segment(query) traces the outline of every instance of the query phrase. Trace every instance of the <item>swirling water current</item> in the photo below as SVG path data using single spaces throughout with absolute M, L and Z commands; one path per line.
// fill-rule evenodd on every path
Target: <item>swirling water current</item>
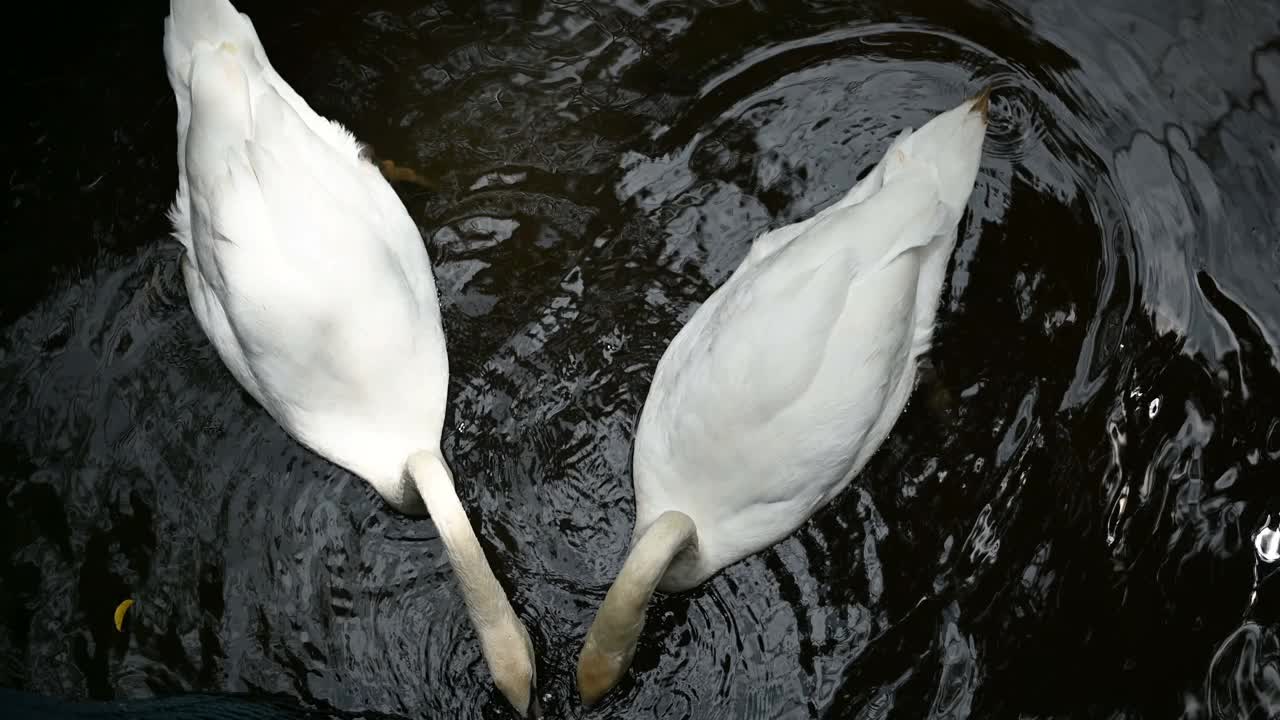
M 1266 0 L 667 1 L 551 2 L 353 0 L 345 3 L 244 2 L 278 71 L 320 112 L 345 124 L 378 155 L 426 180 L 396 184 L 435 261 L 453 371 L 444 446 L 481 539 L 535 640 L 542 704 L 552 718 L 1267 718 L 1280 716 L 1280 584 L 1272 532 L 1280 526 L 1280 4 Z M 63 698 L 121 699 L 197 691 L 288 695 L 302 705 L 412 717 L 509 717 L 490 681 L 431 521 L 395 515 L 358 479 L 299 447 L 233 382 L 191 316 L 164 214 L 176 184 L 174 109 L 160 51 L 165 2 L 24 7 L 8 48 L 0 290 L 0 685 Z M 735 565 L 694 592 L 657 598 L 630 676 L 600 709 L 583 710 L 572 677 L 581 638 L 625 552 L 632 522 L 631 434 L 656 361 L 679 327 L 739 262 L 756 234 L 822 209 L 871 167 L 896 132 L 951 107 L 987 83 L 995 87 L 987 149 L 942 296 L 936 340 L 911 402 L 887 442 L 850 488 L 782 544 Z M 124 632 L 111 625 L 114 607 L 135 598 Z

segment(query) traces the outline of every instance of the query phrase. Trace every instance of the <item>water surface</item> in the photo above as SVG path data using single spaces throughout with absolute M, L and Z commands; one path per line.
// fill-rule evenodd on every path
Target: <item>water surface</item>
M 396 184 L 436 263 L 453 368 L 444 445 L 476 527 L 536 644 L 543 705 L 554 718 L 1267 718 L 1280 714 L 1280 583 L 1261 533 L 1280 524 L 1280 379 L 1276 357 L 1280 318 L 1280 5 L 1265 0 L 749 1 L 482 2 L 365 0 L 345 3 L 245 3 L 278 70 L 319 111 L 346 124 L 377 153 L 428 180 Z M 432 523 L 395 515 L 360 480 L 300 448 L 233 382 L 191 316 L 163 213 L 175 188 L 174 109 L 160 54 L 164 2 L 40 8 L 3 72 L 12 104 L 2 150 L 9 177 L 0 281 L 0 685 L 64 697 L 108 699 L 192 691 L 283 693 L 306 705 L 414 717 L 508 717 L 486 671 Z M 862 476 L 790 539 L 728 569 L 698 591 L 657 599 L 631 675 L 599 710 L 582 711 L 572 684 L 579 643 L 625 552 L 633 515 L 631 433 L 657 359 L 683 322 L 740 261 L 754 235 L 822 209 L 868 170 L 900 127 L 920 124 L 988 83 L 994 84 L 993 126 L 942 299 L 935 346 L 908 409 Z M 137 600 L 123 634 L 112 627 L 112 609 L 126 596 Z

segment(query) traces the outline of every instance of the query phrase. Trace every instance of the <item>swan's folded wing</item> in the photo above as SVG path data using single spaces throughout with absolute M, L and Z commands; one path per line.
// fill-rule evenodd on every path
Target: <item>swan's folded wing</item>
M 281 403 L 308 406 L 322 397 L 340 401 L 359 389 L 353 378 L 381 377 L 387 366 L 415 351 L 416 335 L 403 329 L 416 326 L 423 311 L 398 255 L 387 245 L 378 215 L 367 211 L 375 202 L 361 178 L 358 160 L 345 157 L 320 140 L 272 90 L 257 99 L 252 138 L 222 152 L 223 171 L 192 182 L 197 223 L 207 221 L 209 226 L 195 234 L 198 272 L 212 287 L 241 350 L 264 386 L 297 390 L 298 397 L 278 398 Z
M 938 232 L 944 217 L 933 182 L 929 178 L 905 179 L 888 185 L 860 204 L 832 212 L 729 287 L 697 341 L 705 345 L 706 356 L 701 363 L 714 383 L 702 382 L 703 387 L 735 388 L 740 410 L 761 423 L 774 416 L 810 386 L 838 320 L 853 288 L 906 252 L 927 245 Z
M 401 305 L 411 296 L 419 312 L 429 312 L 438 318 L 438 301 L 429 259 L 417 227 L 397 195 L 376 167 L 353 151 L 354 144 L 334 143 L 330 125 L 321 119 L 319 131 L 285 95 L 267 91 L 257 104 L 255 139 L 250 153 L 265 196 L 276 220 L 280 241 L 289 245 L 285 252 L 298 263 L 316 263 L 306 266 L 310 272 L 331 277 L 350 292 L 360 292 L 363 299 L 382 289 L 389 291 L 383 301 Z M 409 296 L 398 291 L 407 287 Z
M 880 190 L 883 184 L 884 168 L 890 154 L 902 146 L 912 134 L 912 129 L 903 129 L 894 139 L 886 152 L 868 174 L 842 197 L 811 217 L 764 233 L 753 242 L 749 255 L 742 265 L 744 269 L 757 265 L 799 236 L 834 213 L 861 203 Z

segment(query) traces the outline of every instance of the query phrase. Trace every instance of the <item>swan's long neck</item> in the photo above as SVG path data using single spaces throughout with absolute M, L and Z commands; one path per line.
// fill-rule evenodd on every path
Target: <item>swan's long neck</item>
M 536 679 L 532 644 L 526 628 L 516 615 L 504 591 L 495 576 L 454 489 L 452 476 L 440 455 L 430 451 L 421 451 L 409 456 L 406 469 L 432 518 L 443 541 L 453 570 L 461 588 L 465 605 L 481 644 L 481 650 L 495 683 L 522 718 L 537 707 L 534 691 Z
M 676 556 L 696 542 L 696 528 L 689 516 L 677 511 L 664 512 L 648 529 L 643 532 L 630 552 L 601 609 L 600 615 L 604 616 L 606 609 L 615 608 L 622 613 L 638 613 L 641 619 L 652 595 Z
M 452 568 L 461 588 L 466 607 L 488 657 L 493 638 L 487 637 L 492 630 L 519 622 L 503 589 L 496 578 L 454 488 L 452 477 L 440 456 L 430 451 L 419 451 L 407 460 L 407 470 L 424 502 L 445 546 Z
M 629 666 L 644 625 L 647 606 L 660 581 L 677 555 L 697 543 L 696 528 L 691 518 L 681 512 L 669 511 L 662 514 L 638 539 L 606 596 L 588 633 L 579 659 L 578 678 L 579 691 L 585 704 L 594 703 L 615 685 Z

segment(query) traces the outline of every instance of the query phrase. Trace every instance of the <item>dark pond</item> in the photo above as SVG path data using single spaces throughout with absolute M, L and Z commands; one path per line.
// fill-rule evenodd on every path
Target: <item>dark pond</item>
M 345 123 L 378 154 L 429 180 L 396 184 L 436 261 L 453 371 L 445 445 L 473 520 L 537 646 L 542 703 L 552 718 L 1262 718 L 1280 716 L 1280 576 L 1254 538 L 1280 521 L 1280 3 L 1214 0 L 527 2 L 365 0 L 341 3 L 244 2 L 279 72 L 322 113 Z M 160 51 L 165 2 L 30 5 L 9 20 L 2 166 L 7 176 L 0 275 L 0 685 L 61 697 L 115 699 L 194 691 L 281 693 L 309 706 L 417 717 L 509 717 L 489 678 L 431 522 L 395 515 L 360 481 L 299 447 L 232 381 L 190 313 L 164 215 L 176 183 L 174 109 Z M 572 687 L 581 638 L 624 554 L 631 523 L 630 435 L 657 359 L 682 322 L 740 260 L 755 234 L 823 208 L 872 165 L 895 132 L 952 106 L 987 82 L 996 87 L 987 151 L 943 295 L 936 346 L 905 415 L 862 477 L 786 542 L 730 568 L 696 592 L 657 599 L 631 676 L 601 709 L 583 712 Z M 113 608 L 135 598 L 124 634 L 112 626 Z

